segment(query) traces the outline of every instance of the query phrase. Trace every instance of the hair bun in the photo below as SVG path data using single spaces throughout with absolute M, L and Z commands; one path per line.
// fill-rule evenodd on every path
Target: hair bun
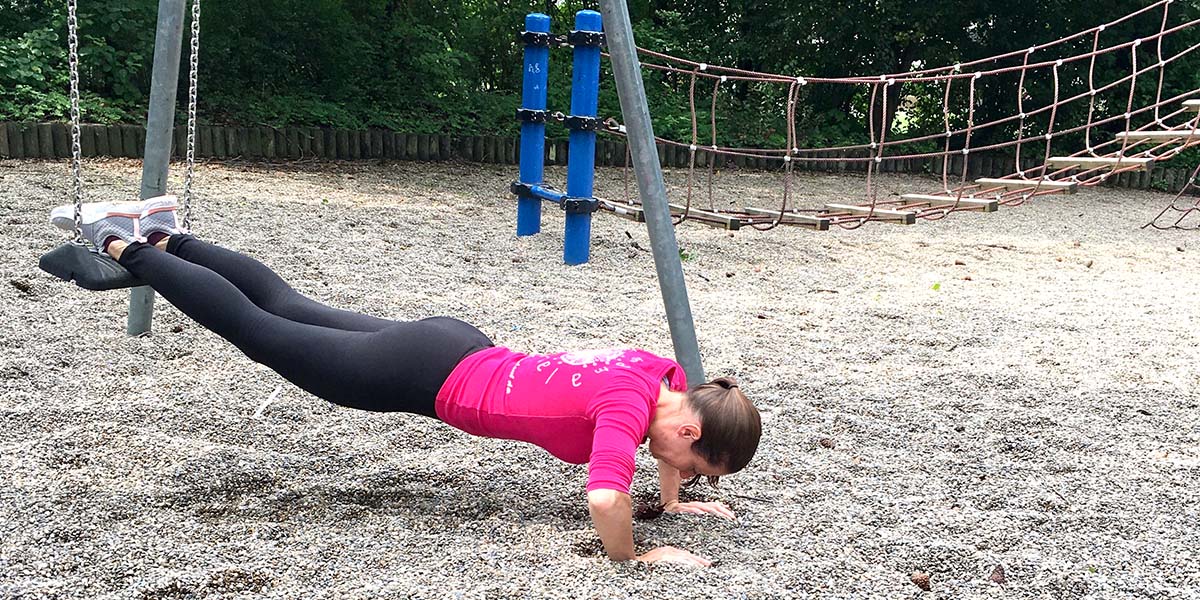
M 731 389 L 739 387 L 738 383 L 736 379 L 732 377 L 723 377 L 716 379 L 711 382 L 720 386 L 725 389 Z

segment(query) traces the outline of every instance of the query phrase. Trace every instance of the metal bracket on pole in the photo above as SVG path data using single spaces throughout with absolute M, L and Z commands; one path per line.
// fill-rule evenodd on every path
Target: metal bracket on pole
M 694 386 L 704 383 L 705 379 L 681 265 L 678 246 L 673 227 L 638 60 L 626 0 L 600 0 L 609 51 L 641 198 L 676 357 L 686 373 L 689 385 Z

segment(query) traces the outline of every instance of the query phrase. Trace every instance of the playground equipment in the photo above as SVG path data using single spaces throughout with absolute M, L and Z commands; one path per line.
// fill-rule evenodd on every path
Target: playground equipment
M 1172 0 L 1161 0 L 1114 21 L 1028 49 L 956 65 L 891 74 L 834 78 L 822 78 L 757 72 L 692 61 L 638 47 L 644 69 L 672 73 L 687 84 L 693 125 L 691 139 L 675 140 L 657 137 L 654 141 L 665 156 L 687 153 L 687 197 L 669 205 L 676 222 L 691 220 L 731 230 L 794 225 L 823 231 L 833 226 L 853 229 L 873 220 L 910 225 L 920 219 L 937 220 L 959 211 L 992 212 L 1046 195 L 1069 193 L 1119 177 L 1146 176 L 1159 164 L 1200 143 L 1200 101 L 1198 88 L 1164 98 L 1164 72 L 1199 47 L 1180 34 L 1195 32 L 1200 20 L 1170 26 Z M 782 118 L 787 124 L 786 145 L 774 149 L 718 146 L 718 101 L 731 85 L 781 86 L 786 105 Z M 797 132 L 797 110 L 807 90 L 823 85 L 856 87 L 868 98 L 866 143 L 847 146 L 804 148 Z M 774 209 L 715 201 L 711 184 L 717 167 L 739 162 L 782 171 L 782 199 Z M 886 129 L 877 120 L 897 107 L 887 105 L 903 86 L 941 87 L 944 128 L 940 133 L 904 137 Z M 793 197 L 793 175 L 798 168 L 864 172 L 867 187 L 862 201 L 827 203 L 819 208 L 800 207 Z M 1004 75 L 1019 75 L 1012 114 L 983 123 L 975 122 L 976 90 Z M 941 176 L 938 187 L 917 193 L 879 194 L 878 174 L 916 163 Z M 1200 215 L 1200 200 L 1179 202 L 1194 183 L 1187 183 L 1169 206 L 1147 226 L 1182 229 L 1185 218 Z M 1154 11 L 1162 11 L 1157 33 L 1104 45 L 1103 33 L 1136 18 L 1156 18 Z M 1093 76 L 1097 59 L 1121 55 L 1130 65 L 1130 74 L 1115 81 L 1098 83 Z M 621 202 L 597 199 L 596 208 L 641 221 L 644 207 L 628 198 Z M 1028 86 L 1035 77 L 1052 84 L 1053 98 L 1045 106 L 1029 107 Z M 972 142 L 990 128 L 1013 127 L 1017 139 L 984 145 Z M 1086 106 L 1087 122 L 1065 122 L 1061 115 L 1064 105 Z M 702 137 L 696 106 L 710 95 L 710 128 Z M 616 119 L 608 118 L 597 131 L 616 136 L 628 135 Z M 701 170 L 708 169 L 707 205 L 700 204 Z M 1083 147 L 1061 152 L 1066 137 L 1083 137 Z M 1006 162 L 1003 176 L 980 176 L 982 160 L 991 172 Z M 1164 39 L 1185 45 L 1179 52 L 1164 53 Z M 1110 140 L 1099 142 L 1101 133 L 1116 126 L 1122 130 Z M 1154 99 L 1135 107 L 1135 90 Z M 912 151 L 917 144 L 942 146 L 939 150 Z M 1089 43 L 1090 51 L 1072 51 L 1071 43 Z
M 74 239 L 44 255 L 39 262 L 39 267 L 55 276 L 90 290 L 106 290 L 131 288 L 130 307 L 127 323 L 127 334 L 136 335 L 149 331 L 153 313 L 154 291 L 132 276 L 113 259 L 87 244 L 81 231 L 81 209 L 84 195 L 81 168 L 77 0 L 68 0 L 68 31 L 70 82 L 74 222 Z M 165 194 L 171 151 L 185 0 L 160 0 L 140 197 L 144 199 Z M 194 169 L 199 37 L 200 0 L 192 0 L 188 114 L 186 154 L 186 172 L 181 210 L 185 229 L 190 225 L 190 204 Z
M 695 62 L 639 48 L 648 59 L 645 68 L 674 73 L 690 80 L 693 133 L 691 140 L 657 140 L 666 150 L 686 149 L 689 154 L 687 199 L 677 210 L 681 220 L 690 218 L 733 229 L 745 226 L 766 229 L 782 224 L 824 229 L 831 225 L 854 229 L 872 220 L 912 225 L 918 219 L 937 220 L 959 211 L 993 212 L 1002 206 L 1016 206 L 1042 195 L 1068 193 L 1147 170 L 1200 143 L 1200 100 L 1189 100 L 1200 88 L 1164 98 L 1164 72 L 1200 46 L 1180 34 L 1195 34 L 1199 19 L 1169 27 L 1172 0 L 1161 0 L 1109 23 L 1025 50 L 961 64 L 902 73 L 840 78 L 817 78 L 756 72 Z M 787 143 L 783 148 L 730 148 L 717 146 L 717 99 L 731 80 L 746 84 L 785 86 Z M 817 85 L 856 86 L 868 96 L 868 143 L 842 147 L 802 148 L 796 129 L 796 110 L 805 89 Z M 776 165 L 784 172 L 782 203 L 773 211 L 752 207 L 716 206 L 710 191 L 705 212 L 693 209 L 697 165 L 707 166 L 710 183 L 716 163 L 732 158 Z M 888 100 L 905 84 L 942 88 L 944 129 L 941 133 L 895 138 L 875 119 L 889 112 Z M 791 200 L 792 174 L 799 163 L 818 170 L 862 170 L 866 176 L 866 201 L 825 205 L 820 209 L 799 210 Z M 876 175 L 915 161 L 922 162 L 941 175 L 941 186 L 922 193 L 880 196 Z M 1019 74 L 1013 114 L 984 123 L 975 123 L 976 90 L 982 85 L 1005 74 Z M 1101 34 L 1135 18 L 1152 19 L 1156 10 L 1162 10 L 1158 32 L 1104 47 Z M 1098 83 L 1093 76 L 1098 58 L 1119 53 L 1127 56 L 1131 74 L 1112 82 Z M 696 87 L 699 80 L 712 83 L 711 125 L 708 145 L 698 136 Z M 1001 177 L 977 177 L 978 156 L 1001 149 L 1011 152 L 1008 174 Z M 1186 217 L 1200 214 L 1199 200 L 1190 207 L 1171 204 L 1148 226 L 1178 228 Z M 1041 74 L 1052 84 L 1053 100 L 1037 109 L 1027 107 L 1027 82 Z M 984 129 L 1016 125 L 1016 140 L 973 147 L 973 139 Z M 1069 104 L 1087 102 L 1086 123 L 1061 123 L 1060 109 Z M 1083 134 L 1083 148 L 1068 155 L 1056 152 L 1064 137 Z M 1116 123 L 1123 130 L 1109 141 L 1098 142 L 1098 133 Z M 919 143 L 942 145 L 942 150 L 905 153 L 905 149 Z M 1070 53 L 1070 42 L 1090 42 L 1091 51 Z M 1151 96 L 1154 101 L 1135 107 L 1135 90 Z M 1164 53 L 1164 39 L 1184 46 L 1174 54 Z M 1158 221 L 1172 211 L 1178 216 L 1173 223 L 1163 226 Z M 951 115 L 965 116 L 965 126 L 953 125 Z M 952 102 L 952 89 L 961 93 L 961 102 Z
M 613 211 L 612 203 L 593 197 L 596 131 L 608 126 L 628 134 L 642 201 L 635 210 L 639 221 L 647 222 L 657 272 L 677 361 L 684 369 L 689 381 L 705 380 L 676 241 L 667 203 L 662 173 L 656 157 L 653 134 L 627 7 L 624 0 L 601 0 L 602 14 L 587 9 L 576 14 L 575 30 L 563 38 L 550 35 L 550 17 L 539 13 L 528 14 L 522 37 L 525 44 L 522 106 L 516 113 L 521 124 L 520 179 L 510 187 L 517 198 L 517 235 L 522 236 L 539 233 L 542 201 L 555 203 L 567 214 L 564 229 L 564 262 L 572 266 L 588 261 L 590 250 L 591 215 L 602 207 Z M 574 47 L 570 116 L 546 111 L 546 90 L 550 48 L 567 45 Z M 567 192 L 559 192 L 543 184 L 545 123 L 552 118 L 570 128 Z M 597 118 L 600 52 L 606 41 L 602 22 L 608 24 L 610 52 L 619 99 L 629 127 L 603 123 Z
M 600 13 L 589 10 L 577 12 L 575 27 L 564 40 L 550 35 L 550 16 L 538 13 L 528 15 L 522 38 L 525 44 L 522 108 L 517 111 L 517 118 L 521 123 L 520 180 L 512 185 L 511 190 L 518 197 L 517 236 L 533 235 L 540 231 L 541 204 L 543 200 L 555 203 L 565 212 L 564 263 L 572 265 L 588 262 L 590 246 L 591 216 L 599 206 L 593 195 L 595 148 L 599 82 L 600 48 L 604 41 Z M 548 118 L 557 118 L 571 130 L 566 193 L 561 193 L 543 184 L 545 124 Z M 551 45 L 572 45 L 574 57 L 570 116 L 547 113 L 547 78 Z

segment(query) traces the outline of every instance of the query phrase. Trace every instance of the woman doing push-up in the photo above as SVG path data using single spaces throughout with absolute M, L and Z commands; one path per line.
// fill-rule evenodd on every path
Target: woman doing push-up
M 174 197 L 161 197 L 139 202 L 88 204 L 82 208 L 82 231 L 98 250 L 105 253 L 195 321 L 235 345 L 251 359 L 269 367 L 304 390 L 342 406 L 373 411 L 399 411 L 432 417 L 474 435 L 525 441 L 540 446 L 559 459 L 576 464 L 588 463 L 587 501 L 590 513 L 607 554 L 614 560 L 671 561 L 708 565 L 708 561 L 678 548 L 660 547 L 637 556 L 633 539 L 631 489 L 637 449 L 645 440 L 658 463 L 663 510 L 733 518 L 732 510 L 718 502 L 679 502 L 680 481 L 705 476 L 711 481 L 744 468 L 756 451 L 761 431 L 760 414 L 732 380 L 720 379 L 688 389 L 683 370 L 677 363 L 642 350 L 625 349 L 533 355 L 498 347 L 474 326 L 449 317 L 435 317 L 409 322 L 393 321 L 327 307 L 297 293 L 267 266 L 247 256 L 203 242 L 176 226 Z M 52 212 L 52 220 L 73 219 L 74 207 L 63 207 Z

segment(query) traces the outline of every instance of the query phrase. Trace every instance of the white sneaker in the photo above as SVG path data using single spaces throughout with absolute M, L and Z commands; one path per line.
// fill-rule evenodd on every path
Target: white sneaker
M 83 203 L 81 213 L 82 224 L 93 223 L 109 212 L 127 213 L 131 214 L 137 212 L 140 216 L 142 201 L 120 201 L 115 202 Z M 75 231 L 74 204 L 67 204 L 55 208 L 51 211 L 50 218 L 51 224 L 65 231 Z
M 173 195 L 166 195 L 148 199 L 143 202 L 140 218 L 141 235 L 148 238 L 152 233 L 161 232 L 169 235 L 173 235 L 187 232 L 177 221 L 177 212 L 178 206 L 177 197 Z
M 103 242 L 112 236 L 127 242 L 145 241 L 140 232 L 139 220 L 143 202 L 103 202 L 101 203 L 84 203 L 81 208 L 81 227 L 83 236 L 91 242 L 98 253 L 103 247 Z M 75 227 L 74 214 L 74 205 L 65 205 L 52 209 L 50 222 L 58 227 L 67 231 L 73 231 Z

